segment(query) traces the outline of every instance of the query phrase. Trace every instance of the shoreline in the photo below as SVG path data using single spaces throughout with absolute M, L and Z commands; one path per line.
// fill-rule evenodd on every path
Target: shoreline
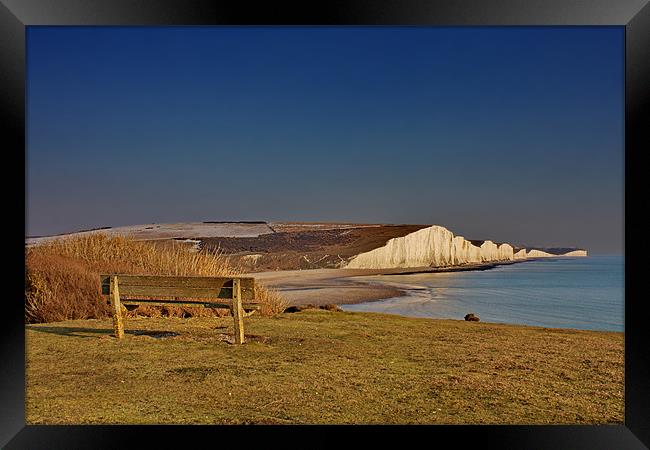
M 314 269 L 259 272 L 249 273 L 245 275 L 255 277 L 256 281 L 279 292 L 293 306 L 312 304 L 319 306 L 328 304 L 347 305 L 385 300 L 391 298 L 403 297 L 408 295 L 408 289 L 381 282 L 375 282 L 359 279 L 359 277 L 382 275 L 407 275 L 425 273 L 441 273 L 490 270 L 500 266 L 509 265 L 543 259 L 552 259 L 548 258 L 530 258 L 518 260 L 498 261 L 436 268 L 432 267 L 399 268 L 389 269 Z
M 389 305 L 398 304 L 403 299 L 408 305 L 412 297 L 414 302 L 429 296 L 429 288 L 419 283 L 420 277 L 401 279 L 392 275 L 409 275 L 438 273 L 483 271 L 525 262 L 560 261 L 565 257 L 540 257 L 533 258 L 449 267 L 434 268 L 430 267 L 381 269 L 320 269 L 250 273 L 262 283 L 280 292 L 291 306 L 312 305 L 317 307 L 329 304 L 339 305 L 344 311 L 371 312 L 409 317 L 425 318 L 424 316 L 393 312 L 390 305 L 386 311 L 383 306 L 374 307 L 372 303 L 387 301 Z M 508 324 L 558 329 L 603 331 L 624 334 L 624 330 L 596 327 L 573 326 L 566 324 L 531 324 L 494 318 L 486 323 Z M 452 317 L 426 317 L 434 319 L 458 319 L 457 314 Z M 390 276 L 387 280 L 382 275 Z M 565 259 L 579 259 L 573 257 Z

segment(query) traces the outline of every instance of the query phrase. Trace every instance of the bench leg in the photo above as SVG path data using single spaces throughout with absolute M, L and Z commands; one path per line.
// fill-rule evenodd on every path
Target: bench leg
M 110 281 L 110 294 L 111 302 L 113 310 L 113 322 L 114 334 L 117 339 L 122 339 L 124 336 L 123 320 L 122 315 L 120 298 L 119 295 L 118 280 L 117 276 L 111 276 Z
M 243 309 L 241 295 L 241 288 L 239 279 L 233 279 L 233 292 L 232 313 L 234 320 L 234 339 L 236 344 L 243 344 L 244 342 Z

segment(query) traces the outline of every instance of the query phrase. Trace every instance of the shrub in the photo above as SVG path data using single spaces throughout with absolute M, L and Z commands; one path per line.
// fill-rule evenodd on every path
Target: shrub
M 223 254 L 204 251 L 193 251 L 185 245 L 173 241 L 162 243 L 139 241 L 123 236 L 111 237 L 105 234 L 98 233 L 81 236 L 63 238 L 26 248 L 25 304 L 26 322 L 33 323 L 77 319 L 100 318 L 110 316 L 110 309 L 101 296 L 98 281 L 98 273 L 120 273 L 140 275 L 194 276 L 235 276 L 239 271 L 237 267 L 233 267 L 229 258 Z M 227 310 L 170 306 L 166 307 L 141 306 L 127 315 L 166 316 L 220 316 L 228 314 Z M 257 298 L 263 303 L 261 314 L 272 315 L 282 311 L 286 305 L 280 294 L 257 285 Z
M 69 319 L 82 319 L 103 317 L 110 314 L 109 306 L 101 300 L 97 279 L 97 274 L 88 269 L 85 265 L 75 260 L 57 255 L 47 255 L 31 251 L 28 254 L 25 282 L 26 314 L 26 321 L 31 323 L 57 321 Z

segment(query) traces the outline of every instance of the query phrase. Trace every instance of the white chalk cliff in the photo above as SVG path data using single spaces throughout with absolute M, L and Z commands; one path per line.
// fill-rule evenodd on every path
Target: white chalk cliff
M 569 256 L 582 257 L 586 257 L 587 255 L 587 251 L 585 250 L 575 250 L 564 254 L 561 256 Z
M 531 250 L 527 252 L 527 257 L 532 258 L 547 257 L 558 256 L 556 255 L 550 254 L 550 253 L 535 249 Z
M 383 246 L 354 256 L 344 267 L 358 269 L 374 269 L 424 267 L 445 267 L 476 263 L 507 261 L 517 259 L 548 256 L 586 256 L 587 252 L 583 250 L 572 251 L 564 255 L 554 255 L 538 250 L 531 250 L 521 249 L 515 255 L 513 246 L 506 243 L 498 245 L 489 240 L 484 241 L 479 247 L 461 236 L 456 236 L 449 230 L 441 226 L 434 225 L 416 231 L 405 236 L 391 239 Z
M 514 253 L 514 259 L 523 259 L 527 257 L 526 250 L 527 249 L 521 249 Z

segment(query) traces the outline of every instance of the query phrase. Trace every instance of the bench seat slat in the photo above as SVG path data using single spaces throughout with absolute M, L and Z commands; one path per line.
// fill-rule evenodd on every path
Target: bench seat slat
M 132 296 L 155 297 L 159 296 L 170 297 L 199 298 L 212 299 L 212 298 L 231 299 L 233 295 L 232 288 L 223 288 L 219 289 L 211 288 L 195 288 L 173 287 L 143 286 L 122 286 L 120 282 L 119 288 L 121 297 Z M 247 290 L 242 290 L 242 300 L 250 300 L 254 299 L 254 292 L 249 289 Z
M 156 306 L 172 306 L 217 308 L 230 309 L 231 307 L 231 303 L 217 302 L 205 302 L 197 301 L 177 300 L 179 301 L 171 300 L 141 299 L 125 299 L 120 302 L 126 306 L 137 306 L 141 305 Z M 261 309 L 261 304 L 243 303 L 243 309 L 257 310 Z

